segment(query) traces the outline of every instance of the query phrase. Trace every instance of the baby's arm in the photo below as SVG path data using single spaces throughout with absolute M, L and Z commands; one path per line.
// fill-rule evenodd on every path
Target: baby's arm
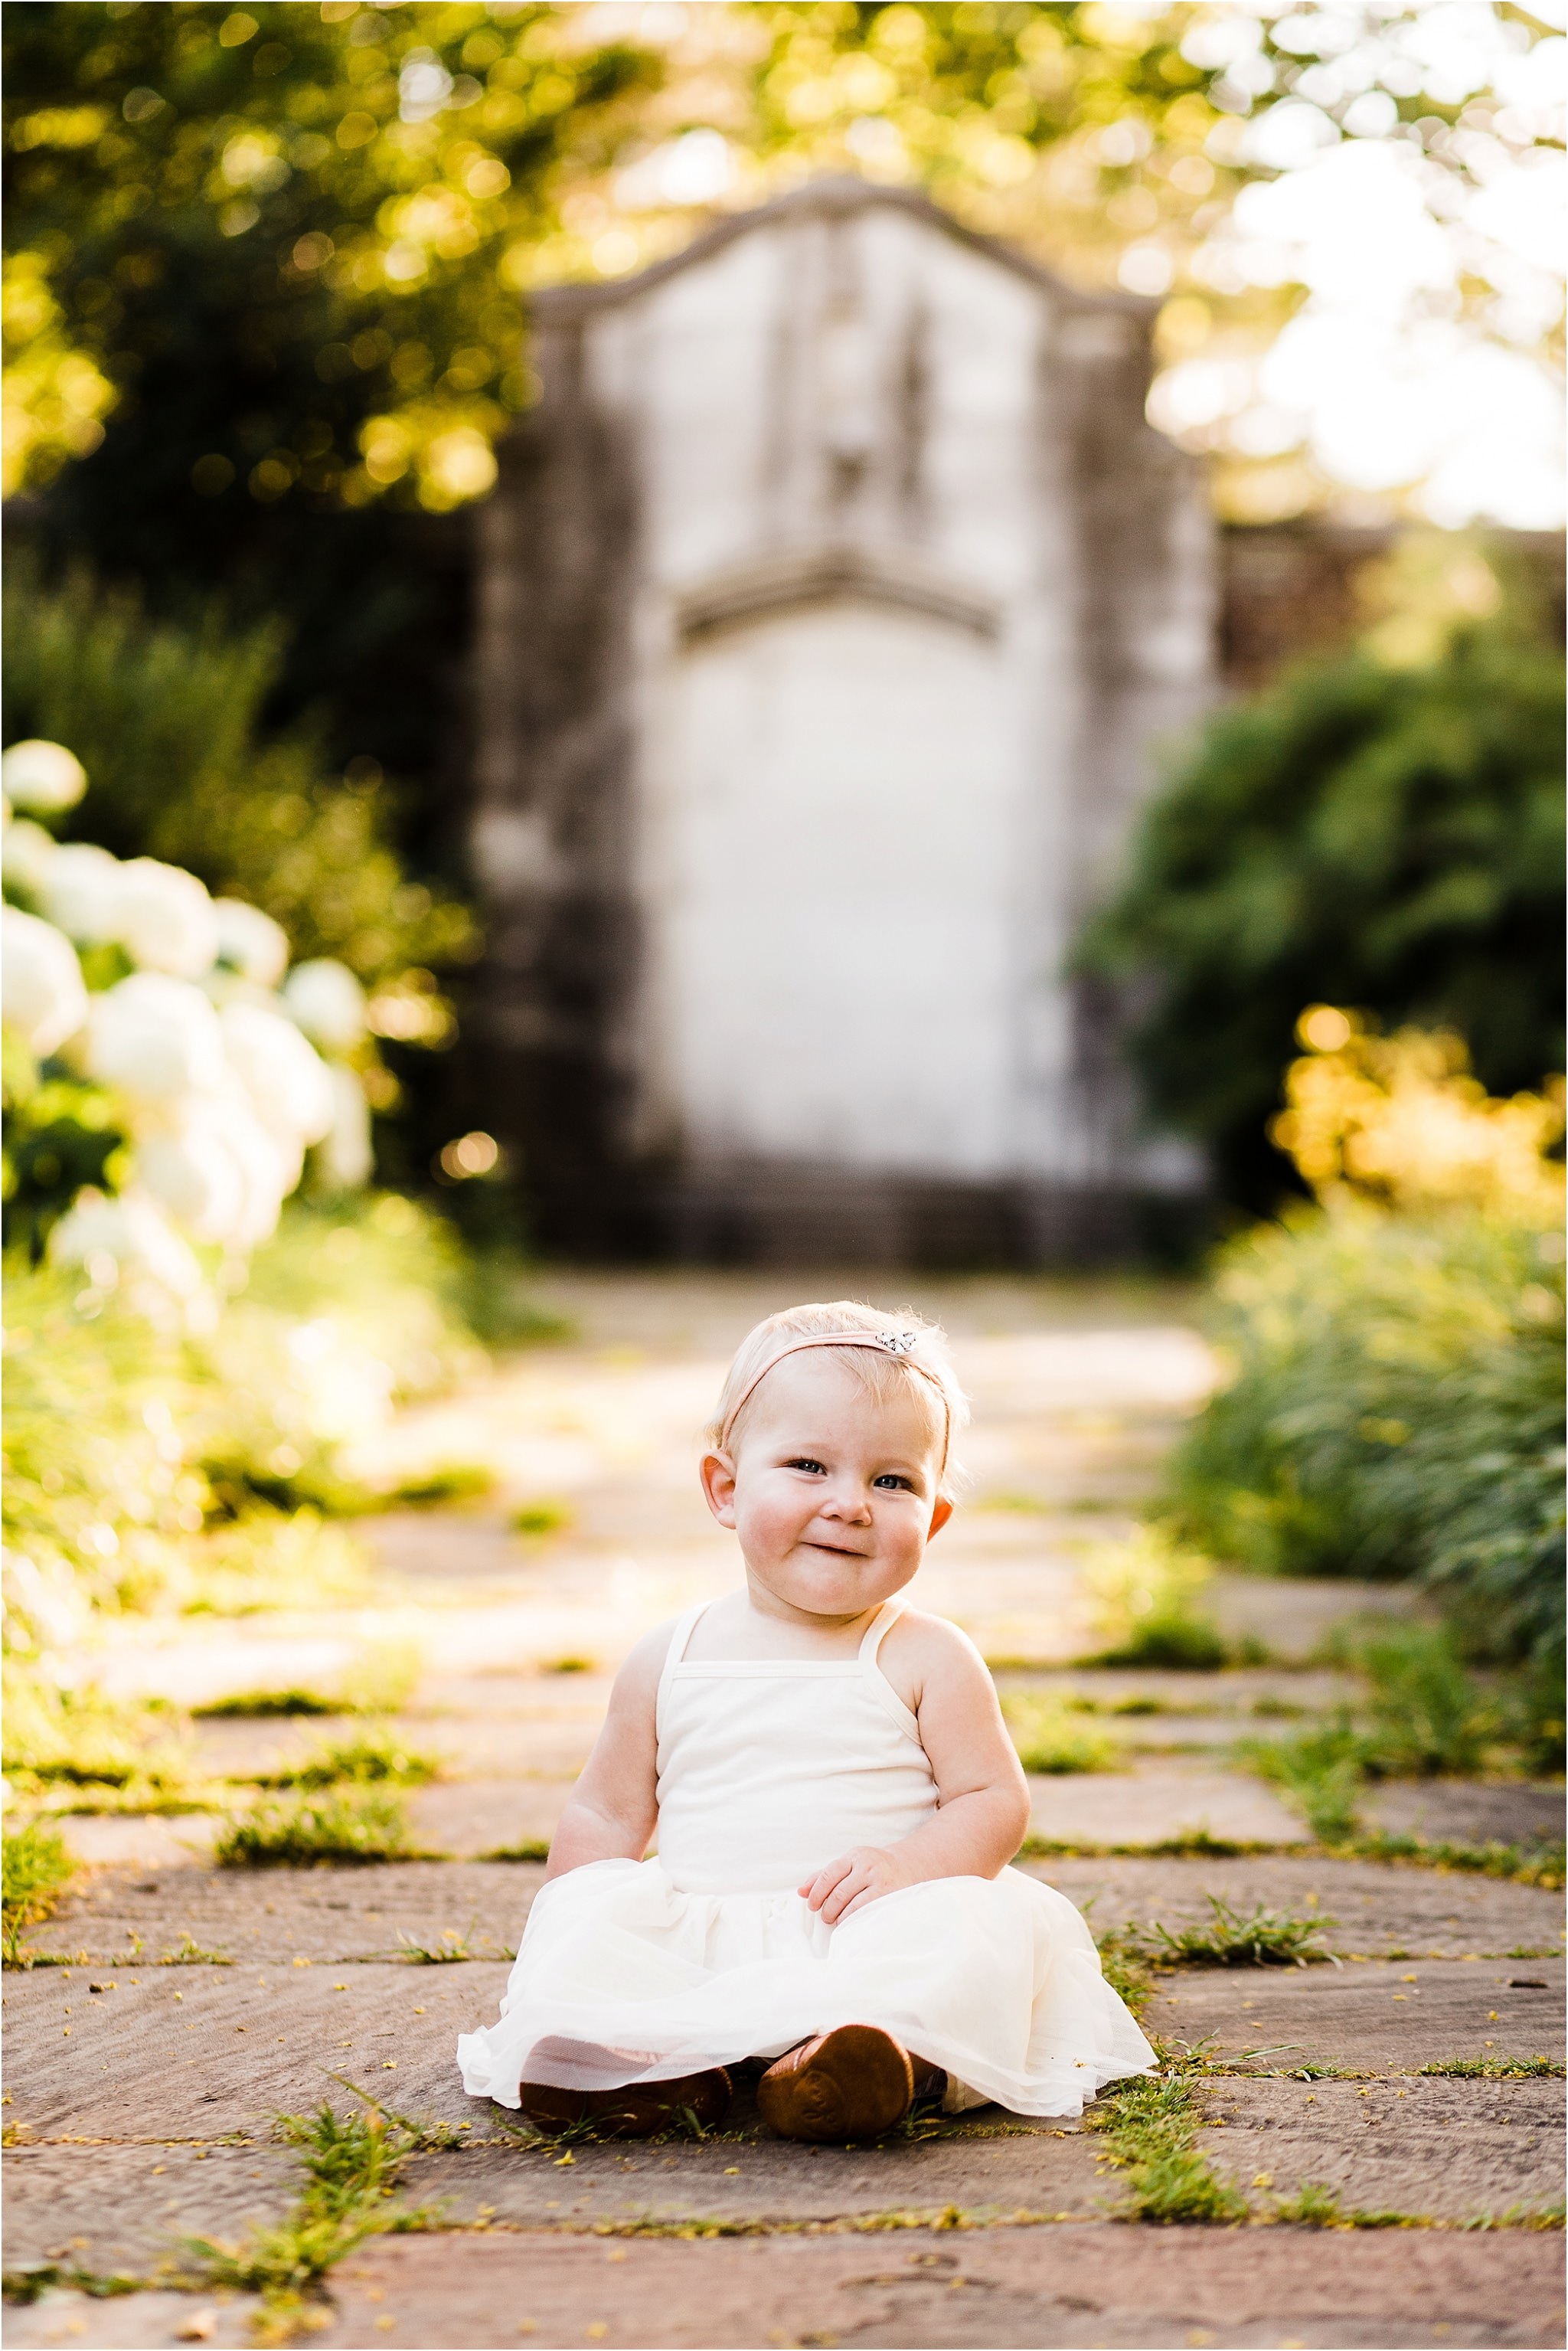
M 995 1877 L 1017 1851 L 1029 1824 L 1030 1806 L 1024 1774 L 1005 1727 L 990 1675 L 970 1642 L 944 1620 L 912 1614 L 901 1618 L 885 1637 L 883 1655 L 898 1641 L 898 1680 L 911 1677 L 920 1736 L 935 1774 L 939 1811 L 935 1818 L 891 1847 L 860 1847 L 831 1861 L 799 1891 L 831 1925 L 884 1894 L 925 1880 L 959 1876 Z
M 643 1859 L 656 1823 L 656 1700 L 659 1679 L 673 1628 L 665 1624 L 636 1645 L 615 1679 L 606 1719 L 590 1758 L 574 1788 L 551 1844 L 547 1876 L 551 1879 L 587 1863 L 611 1858 Z

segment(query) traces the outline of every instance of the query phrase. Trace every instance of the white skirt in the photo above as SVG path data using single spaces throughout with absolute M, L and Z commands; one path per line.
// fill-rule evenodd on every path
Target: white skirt
M 536 1899 L 496 2026 L 460 2038 L 457 2055 L 466 2093 L 517 2107 L 520 2080 L 589 2089 L 668 2079 L 750 2057 L 772 2059 L 810 2036 L 852 2022 L 876 2024 L 976 2095 L 1024 2116 L 1073 2117 L 1105 2082 L 1151 2069 L 1155 2054 L 1124 2003 L 1105 1982 L 1083 1917 L 1063 1895 L 1009 1866 L 994 1880 L 967 1876 L 928 1881 L 882 1897 L 831 1928 L 794 1892 L 710 1896 L 678 1891 L 656 1860 L 590 1863 L 548 1883 Z

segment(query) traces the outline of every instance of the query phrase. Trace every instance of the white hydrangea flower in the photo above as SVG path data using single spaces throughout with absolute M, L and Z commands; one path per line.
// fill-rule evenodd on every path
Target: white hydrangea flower
M 220 1019 L 228 1062 L 246 1092 L 256 1115 L 267 1130 L 301 1145 L 319 1141 L 332 1124 L 335 1112 L 333 1087 L 328 1068 L 297 1026 L 280 1013 L 262 1005 L 235 1000 L 223 1009 Z
M 14 806 L 54 814 L 76 805 L 87 789 L 88 778 L 80 763 L 65 746 L 34 737 L 11 746 L 0 758 L 0 787 Z
M 218 954 L 219 926 L 213 903 L 204 884 L 193 873 L 146 856 L 127 862 L 120 868 L 117 936 L 139 967 L 187 978 L 197 978 L 211 968 Z
M 223 1034 L 216 1011 L 198 988 L 187 981 L 157 972 L 136 972 L 92 999 L 89 1018 L 87 1063 L 89 1074 L 147 1103 L 162 1103 L 181 1095 L 219 1091 L 225 1078 Z
M 82 842 L 60 845 L 46 864 L 37 887 L 41 908 L 49 920 L 80 945 L 102 945 L 119 937 L 121 863 L 99 845 Z
M 195 1241 L 233 1244 L 249 1207 L 245 1169 L 221 1126 L 213 1122 L 192 1122 L 171 1129 L 152 1131 L 141 1136 L 136 1151 L 136 1174 L 141 1185 Z
M 288 940 L 283 929 L 272 917 L 246 902 L 222 897 L 212 902 L 217 923 L 217 958 L 247 980 L 267 988 L 275 988 L 282 978 L 288 962 Z
M 45 828 L 26 818 L 8 822 L 0 835 L 0 870 L 5 881 L 37 897 L 41 890 L 45 871 L 57 853 L 58 845 Z
M 357 978 L 343 964 L 333 958 L 315 958 L 299 964 L 291 971 L 282 991 L 284 1005 L 296 1022 L 315 1042 L 329 1051 L 343 1052 L 351 1050 L 364 1037 L 366 1027 L 365 994 Z
M 89 998 L 75 950 L 65 935 L 48 923 L 7 904 L 0 908 L 0 1011 L 39 1059 L 48 1056 L 80 1029 L 89 1015 Z
M 159 1205 L 148 1196 L 131 1188 L 111 1198 L 94 1186 L 84 1186 L 68 1210 L 51 1229 L 47 1255 L 56 1264 L 89 1266 L 99 1255 L 109 1255 L 120 1268 L 140 1270 L 178 1298 L 193 1299 L 204 1287 L 200 1265 L 187 1243 L 172 1228 Z
M 319 1159 L 322 1173 L 332 1186 L 344 1189 L 359 1189 L 370 1180 L 374 1165 L 369 1108 L 362 1086 L 354 1071 L 334 1064 L 329 1072 L 334 1098 L 334 1114 L 329 1133 L 320 1145 Z

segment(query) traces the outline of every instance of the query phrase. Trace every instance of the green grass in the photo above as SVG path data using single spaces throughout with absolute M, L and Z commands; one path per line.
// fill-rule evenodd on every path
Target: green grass
M 1232 1662 L 1230 1649 L 1215 1625 L 1204 1616 L 1173 1614 L 1166 1616 L 1153 1616 L 1139 1624 L 1115 1646 L 1077 1661 L 1087 1667 L 1161 1669 L 1189 1671 L 1218 1671 Z
M 1025 1771 L 1054 1775 L 1111 1771 L 1119 1768 L 1124 1759 L 1120 1744 L 1105 1731 L 1092 1728 L 1059 1698 L 1009 1693 L 1001 1698 L 1002 1712 Z
M 1303 1816 L 1313 1836 L 1325 1843 L 1337 1844 L 1359 1834 L 1359 1798 L 1365 1781 L 1364 1743 L 1343 1710 L 1336 1718 L 1281 1740 L 1239 1741 L 1233 1753 L 1276 1786 Z
M 1146 1949 L 1137 1930 L 1129 1927 L 1111 1929 L 1098 1943 L 1101 1969 L 1105 1980 L 1136 2017 L 1152 1999 L 1154 1990 Z
M 538 1499 L 517 1506 L 510 1514 L 508 1522 L 514 1532 L 528 1537 L 541 1537 L 564 1531 L 573 1523 L 574 1513 L 568 1504 L 546 1499 Z
M 322 1863 L 355 1864 L 409 1858 L 413 1855 L 406 1813 L 399 1798 L 380 1790 L 349 1786 L 288 1803 L 263 1803 L 223 1832 L 214 1847 L 214 1858 L 223 1866 L 308 1866 Z
M 1208 1895 L 1211 1917 L 1205 1923 L 1174 1932 L 1154 1921 L 1144 1948 L 1155 1963 L 1164 1966 L 1218 1965 L 1299 1966 L 1329 1961 L 1332 1956 L 1322 1943 L 1323 1928 L 1337 1922 L 1326 1917 L 1301 1917 L 1260 1905 L 1246 1917 L 1218 1896 Z
M 1085 2116 L 1086 2126 L 1103 2136 L 1104 2159 L 1124 2174 L 1127 2199 L 1115 2216 L 1157 2225 L 1231 2224 L 1249 2218 L 1247 2199 L 1214 2174 L 1206 2156 L 1194 2144 L 1205 2118 L 1189 2081 L 1168 2072 L 1157 2077 L 1140 2076 L 1114 2085 Z
M 1479 1843 L 1427 1840 L 1410 1834 L 1377 1832 L 1362 1834 L 1340 1844 L 1325 1839 L 1326 1849 L 1336 1857 L 1408 1862 L 1443 1873 L 1477 1874 L 1556 1891 L 1565 1884 L 1565 1853 L 1563 1842 L 1524 1846 L 1495 1841 Z
M 570 1675 L 593 1673 L 597 1668 L 597 1661 L 591 1657 L 575 1655 L 567 1655 L 541 1664 L 540 1672 L 554 1675 Z
M 162 1966 L 207 1965 L 226 1967 L 235 1964 L 231 1956 L 220 1950 L 201 1946 L 187 1931 L 182 1936 L 180 1943 L 174 1949 L 161 1956 L 155 1964 Z
M 344 1710 L 340 1698 L 300 1687 L 240 1693 L 194 1708 L 192 1712 L 199 1719 L 264 1719 L 338 1715 Z
M 1541 2055 L 1529 2058 L 1481 2058 L 1459 2057 L 1430 2062 L 1416 2069 L 1421 2075 L 1465 2079 L 1562 2078 L 1565 2073 L 1563 2064 Z
M 1275 2200 L 1271 2217 L 1278 2222 L 1315 2228 L 1350 2230 L 1418 2228 L 1431 2225 L 1425 2218 L 1387 2210 L 1372 2210 L 1343 2206 L 1336 2192 L 1323 2183 L 1303 2182 L 1293 2196 Z
M 495 1490 L 496 1472 L 487 1465 L 476 1463 L 452 1463 L 435 1467 L 399 1483 L 384 1499 L 386 1502 L 412 1508 L 446 1507 L 482 1499 Z
M 264 2325 L 258 2339 L 282 2343 L 308 2319 L 307 2301 L 331 2267 L 371 2234 L 422 2225 L 422 2215 L 386 2209 L 408 2157 L 432 2142 L 431 2132 L 366 2100 L 361 2110 L 341 2116 L 327 2104 L 313 2116 L 281 2116 L 277 2132 L 299 2156 L 306 2177 L 305 2188 L 285 2221 L 256 2231 L 239 2246 L 229 2247 L 207 2239 L 186 2239 L 185 2247 L 205 2282 L 221 2288 L 258 2293 L 264 2297 Z M 435 2135 L 441 2145 L 462 2143 L 447 2129 Z
M 78 1865 L 58 1832 L 35 1820 L 3 1838 L 3 1933 L 5 1963 L 13 1966 L 23 1963 L 21 1938 L 26 1929 L 50 1917 L 77 1875 Z
M 435 1759 L 406 1745 L 389 1726 L 371 1723 L 349 1737 L 323 1743 L 291 1770 L 274 1775 L 262 1784 L 311 1791 L 349 1784 L 423 1785 L 437 1778 L 440 1766 Z
M 478 1857 L 485 1861 L 502 1863 L 541 1863 L 549 1860 L 551 1841 L 545 1839 L 529 1839 L 512 1845 L 493 1849 Z
M 424 1944 L 400 1931 L 397 1950 L 387 1955 L 414 1965 L 444 1965 L 516 1957 L 512 1952 L 498 1952 L 494 1946 L 483 1950 L 475 1948 L 471 1940 L 476 1922 L 472 1918 L 465 1930 L 446 1928 L 434 1944 Z

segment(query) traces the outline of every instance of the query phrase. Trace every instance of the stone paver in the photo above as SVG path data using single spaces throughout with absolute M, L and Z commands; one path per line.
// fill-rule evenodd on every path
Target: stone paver
M 193 2236 L 232 2245 L 256 2229 L 281 2222 L 298 2191 L 300 2173 L 291 2152 L 277 2146 L 104 2145 L 78 2144 L 16 2147 L 6 2152 L 6 2269 L 12 2273 L 52 2262 L 96 2275 L 152 2276 L 182 2262 L 181 2241 Z
M 1206 2088 L 1203 2100 L 1212 2123 L 1200 2140 L 1220 2170 L 1257 2204 L 1291 2194 L 1308 2181 L 1328 2186 L 1346 2208 L 1463 2220 L 1515 2210 L 1540 2211 L 1562 2201 L 1564 2168 L 1563 2084 L 1555 2080 L 1469 2081 L 1412 2077 L 1372 2083 L 1229 2080 Z
M 1319 2064 L 1384 2070 L 1411 2068 L 1453 2057 L 1501 2059 L 1542 2056 L 1561 2064 L 1563 2057 L 1563 1962 L 1556 1959 L 1506 1964 L 1442 1960 L 1351 1963 L 1336 1968 L 1189 1970 L 1162 1982 L 1144 2019 L 1148 2028 L 1176 2044 L 1207 2044 L 1216 2057 L 1239 2064 L 1249 2052 L 1269 2052 L 1249 2061 L 1276 2069 Z M 1514 1988 L 1520 1977 L 1538 1980 L 1545 1989 Z
M 910 2350 L 925 2346 L 1322 2346 L 1330 2351 L 1396 2351 L 1403 2346 L 1554 2346 L 1562 2341 L 1561 2248 L 1550 2236 L 1328 2236 L 1302 2231 L 1152 2231 L 1103 2224 L 968 2234 L 918 2232 L 693 2243 L 571 2241 L 496 2233 L 465 2239 L 460 2263 L 432 2239 L 382 2240 L 338 2273 L 336 2324 L 313 2339 L 327 2347 L 404 2342 L 431 2347 L 602 2343 L 628 2346 L 840 2344 Z
M 233 2131 L 264 2135 L 277 2111 L 311 2111 L 328 2098 L 347 2102 L 332 2077 L 343 2075 L 404 2111 L 472 2122 L 477 2110 L 461 2091 L 453 2059 L 456 2034 L 494 2017 L 507 1970 L 501 1963 L 427 1969 L 392 1964 L 296 1967 L 285 1961 L 255 1968 L 105 1970 L 47 1970 L 5 1977 L 10 2116 L 37 2140 L 68 2134 L 103 2142 L 215 2137 Z M 92 1994 L 89 1983 L 112 1983 L 116 1990 Z
M 256 2343 L 255 2323 L 263 2310 L 259 2295 L 193 2294 L 159 2290 L 107 2300 L 68 2289 L 53 2289 L 31 2304 L 5 2309 L 0 2340 L 13 2351 L 173 2351 L 194 2343 L 213 2346 L 213 2351 L 235 2351 Z

